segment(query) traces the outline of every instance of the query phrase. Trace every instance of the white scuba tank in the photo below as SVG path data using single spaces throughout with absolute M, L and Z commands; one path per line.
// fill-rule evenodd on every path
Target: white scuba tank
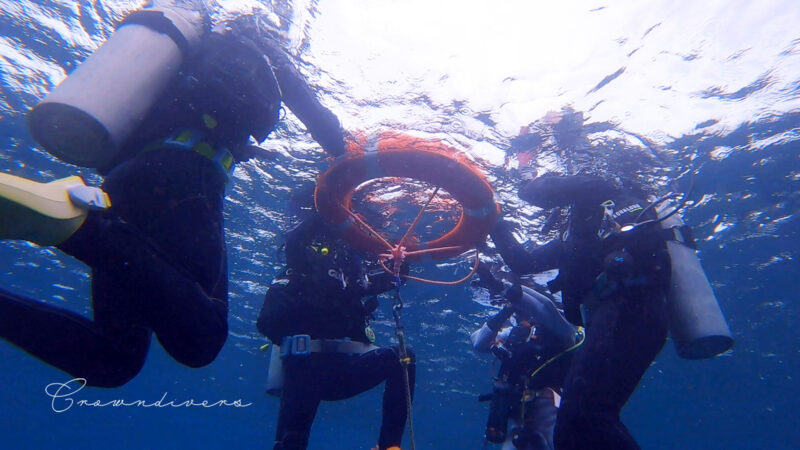
M 282 360 L 280 356 L 281 350 L 279 346 L 272 344 L 270 347 L 270 356 L 267 380 L 266 393 L 271 396 L 280 397 L 281 395 L 284 382 L 284 374 Z
M 729 328 L 713 291 L 697 257 L 695 251 L 679 229 L 684 224 L 677 213 L 659 222 L 664 230 L 673 230 L 675 238 L 665 241 L 671 260 L 671 279 L 667 305 L 671 335 L 680 356 L 689 359 L 697 359 L 710 358 L 729 350 L 734 342 Z M 671 213 L 674 207 L 670 202 L 663 202 L 655 208 L 659 219 Z
M 48 152 L 69 163 L 92 168 L 101 167 L 114 159 L 122 144 L 164 92 L 169 82 L 178 71 L 186 55 L 202 36 L 206 22 L 204 12 L 195 10 L 197 3 L 188 1 L 161 0 L 128 16 L 109 39 L 28 113 L 28 123 L 31 134 Z

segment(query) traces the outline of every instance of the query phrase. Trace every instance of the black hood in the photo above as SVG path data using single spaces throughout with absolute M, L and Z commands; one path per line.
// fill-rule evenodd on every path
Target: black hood
M 227 127 L 235 128 L 237 132 L 253 136 L 258 142 L 263 141 L 274 128 L 278 121 L 281 102 L 281 92 L 269 60 L 248 35 L 239 33 L 237 27 L 216 28 L 214 32 L 208 34 L 192 65 L 192 75 L 197 84 L 195 91 L 199 95 L 193 100 L 216 113 L 221 124 Z

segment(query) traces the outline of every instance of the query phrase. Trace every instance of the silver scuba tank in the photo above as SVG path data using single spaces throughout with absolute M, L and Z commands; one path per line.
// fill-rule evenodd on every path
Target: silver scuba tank
M 126 139 L 164 92 L 169 82 L 179 69 L 184 59 L 202 36 L 206 23 L 204 12 L 195 10 L 195 2 L 161 0 L 128 16 L 109 39 L 28 113 L 28 124 L 31 134 L 48 152 L 65 161 L 76 165 L 95 168 L 102 166 L 113 160 Z
M 679 230 L 683 223 L 678 214 L 673 214 L 660 222 L 663 229 L 672 229 L 676 237 L 666 241 L 672 267 L 670 287 L 667 299 L 667 305 L 671 335 L 680 357 L 690 359 L 699 359 L 710 358 L 729 350 L 733 345 L 734 341 L 718 302 L 693 248 L 686 241 Z M 670 202 L 663 202 L 655 208 L 659 219 L 671 213 L 674 207 Z

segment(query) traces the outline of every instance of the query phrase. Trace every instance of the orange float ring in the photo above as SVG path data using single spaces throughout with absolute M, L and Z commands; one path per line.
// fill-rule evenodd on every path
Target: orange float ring
M 494 192 L 480 169 L 463 154 L 437 140 L 424 139 L 394 132 L 385 132 L 369 145 L 364 138 L 348 141 L 348 152 L 336 160 L 331 167 L 319 177 L 314 196 L 315 206 L 327 223 L 337 229 L 345 240 L 356 248 L 376 254 L 386 253 L 386 243 L 357 222 L 350 212 L 352 197 L 357 187 L 368 180 L 387 177 L 409 178 L 429 183 L 444 189 L 462 206 L 462 214 L 454 228 L 439 238 L 424 242 L 411 242 L 404 244 L 408 251 L 443 248 L 423 255 L 410 255 L 407 260 L 436 259 L 454 257 L 472 248 L 485 239 L 498 215 L 499 207 L 494 200 Z

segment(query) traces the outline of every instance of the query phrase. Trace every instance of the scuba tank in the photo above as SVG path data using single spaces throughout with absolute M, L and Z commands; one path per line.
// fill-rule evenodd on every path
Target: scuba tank
M 267 378 L 266 394 L 276 397 L 281 397 L 284 381 L 284 374 L 281 356 L 281 348 L 274 344 L 270 346 L 270 357 Z
M 675 239 L 666 239 L 666 244 L 671 261 L 671 278 L 667 304 L 671 336 L 676 346 L 679 356 L 689 359 L 701 359 L 713 357 L 730 349 L 734 342 L 727 324 L 714 293 L 696 255 L 690 239 L 686 238 L 681 231 L 684 224 L 668 202 L 663 202 L 655 207 L 662 229 L 673 231 Z
M 151 107 L 163 93 L 194 45 L 200 40 L 205 28 L 205 15 L 199 11 L 191 10 L 192 2 L 169 0 L 162 0 L 130 15 L 121 22 L 112 36 L 28 113 L 28 125 L 32 136 L 51 154 L 69 163 L 96 169 L 112 161 L 131 132 L 144 118 Z
M 490 412 L 487 421 L 485 432 L 485 437 L 487 441 L 497 444 L 503 443 L 506 439 L 508 428 L 508 423 L 510 410 L 512 399 L 512 390 L 508 383 L 502 380 L 497 380 L 493 388 L 490 406 Z

